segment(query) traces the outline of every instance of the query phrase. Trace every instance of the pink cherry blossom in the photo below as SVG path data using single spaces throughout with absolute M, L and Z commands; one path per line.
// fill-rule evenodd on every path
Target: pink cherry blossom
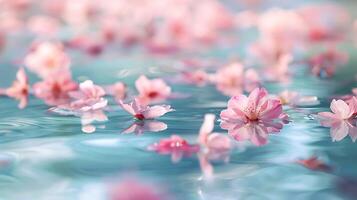
M 139 100 L 135 98 L 134 101 L 129 104 L 126 104 L 119 100 L 119 104 L 123 109 L 124 110 L 139 120 L 152 119 L 154 119 L 162 116 L 169 112 L 175 111 L 168 105 L 161 105 L 149 106 L 141 104 Z
M 291 70 L 289 68 L 289 64 L 292 62 L 293 58 L 290 54 L 281 54 L 277 59 L 276 63 L 266 66 L 264 70 L 266 79 L 269 81 L 280 82 L 287 82 L 289 79 L 291 74 Z
M 228 108 L 220 113 L 221 119 L 221 128 L 228 130 L 228 133 L 238 141 L 250 139 L 255 145 L 261 145 L 266 144 L 268 133 L 278 132 L 282 129 L 284 121 L 287 121 L 287 115 L 282 112 L 282 105 L 280 100 L 268 97 L 268 94 L 266 90 L 262 88 L 257 88 L 251 92 L 249 96 L 241 95 L 233 97 L 228 101 Z
M 307 159 L 300 159 L 295 162 L 311 170 L 318 171 L 328 172 L 332 171 L 332 170 L 331 166 L 328 165 L 318 159 L 318 157 L 314 156 L 311 157 Z
M 70 74 L 64 72 L 61 75 L 48 78 L 44 80 L 33 85 L 33 92 L 35 96 L 39 98 L 44 100 L 48 105 L 62 105 L 68 103 L 69 103 L 70 98 L 69 96 L 69 92 L 75 91 L 78 87 L 77 83 L 73 81 L 70 75 Z
M 105 93 L 104 89 L 99 86 L 95 85 L 92 81 L 88 80 L 83 82 L 79 84 L 79 90 L 69 92 L 68 95 L 74 100 L 68 105 L 64 107 L 69 107 L 70 109 L 82 112 L 87 112 L 93 110 L 97 110 L 104 109 L 107 105 L 107 101 L 104 97 Z
M 244 71 L 244 67 L 242 64 L 238 63 L 233 63 L 221 69 L 217 70 L 216 74 L 213 76 L 212 80 L 216 85 L 217 89 L 223 93 L 224 94 L 230 96 L 238 95 L 243 93 L 243 91 L 248 91 L 248 92 L 252 90 L 260 84 L 258 75 L 255 70 L 251 69 Z
M 21 109 L 25 108 L 28 102 L 28 98 L 30 86 L 29 85 L 27 76 L 24 69 L 22 68 L 20 68 L 17 73 L 16 75 L 16 79 L 13 83 L 12 86 L 6 89 L 2 89 L 0 90 L 0 94 L 4 95 L 8 95 L 7 96 L 15 99 L 20 101 L 19 105 L 17 106 Z
M 310 58 L 308 62 L 311 69 L 311 73 L 316 76 L 324 76 L 331 77 L 335 74 L 337 67 L 338 67 L 347 63 L 348 61 L 348 56 L 346 53 L 339 51 L 334 48 L 331 48 L 327 50 Z
M 333 112 L 321 112 L 317 114 L 320 118 L 321 125 L 325 127 L 330 127 L 330 131 L 331 137 L 333 141 L 340 141 L 348 135 L 349 135 L 354 142 L 357 138 L 357 130 L 355 117 L 357 113 L 357 101 L 356 97 L 352 97 L 352 98 L 348 103 L 342 100 L 333 100 L 330 107 Z
M 121 82 L 117 82 L 113 84 L 105 87 L 104 88 L 107 94 L 112 95 L 115 99 L 117 101 L 125 99 L 127 91 L 127 85 Z
M 170 96 L 171 92 L 171 88 L 161 79 L 154 79 L 150 80 L 145 76 L 142 75 L 136 80 L 135 85 L 139 93 L 138 99 L 139 99 L 141 103 L 146 104 L 148 104 L 163 101 L 167 99 Z
M 257 88 L 252 91 L 248 97 L 244 95 L 240 95 L 232 97 L 228 102 L 228 109 L 221 111 L 221 119 L 225 122 L 229 123 L 233 122 L 246 123 L 252 121 L 272 121 L 280 118 L 284 114 L 282 111 L 282 105 L 280 100 L 268 97 L 268 92 L 263 88 Z
M 140 135 L 144 133 L 145 132 L 157 132 L 162 131 L 167 129 L 167 124 L 163 122 L 152 120 L 141 120 L 139 121 L 134 121 L 129 127 L 122 131 L 122 133 L 126 134 L 135 132 L 135 134 Z
M 169 138 L 166 138 L 159 141 L 159 142 L 149 146 L 148 150 L 157 152 L 157 153 L 165 155 L 170 154 L 171 154 L 171 158 L 173 163 L 176 163 L 180 161 L 183 156 L 189 156 L 199 151 L 199 146 L 197 145 L 193 145 L 189 144 L 186 140 L 177 135 L 173 135 Z
M 60 72 L 68 70 L 70 66 L 70 59 L 63 49 L 62 45 L 57 43 L 43 42 L 44 43 L 37 44 L 32 51 L 28 54 L 25 59 L 25 63 L 28 68 L 42 78 L 47 78 L 59 74 Z

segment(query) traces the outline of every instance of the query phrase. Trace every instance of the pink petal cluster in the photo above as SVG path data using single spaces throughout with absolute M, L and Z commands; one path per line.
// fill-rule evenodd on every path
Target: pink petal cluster
M 142 104 L 149 104 L 163 101 L 167 99 L 171 94 L 171 88 L 161 79 L 154 79 L 150 80 L 145 76 L 141 76 L 136 80 L 135 85 L 138 92 L 139 92 L 138 99 Z
M 182 77 L 183 81 L 189 84 L 192 84 L 198 86 L 204 86 L 209 80 L 209 76 L 205 71 L 201 70 L 194 70 L 196 71 L 188 72 L 184 72 L 182 73 Z
M 69 103 L 70 98 L 69 93 L 78 89 L 78 84 L 72 80 L 70 74 L 63 72 L 60 76 L 49 77 L 40 82 L 35 83 L 33 86 L 33 92 L 36 97 L 44 100 L 46 104 L 51 105 L 61 105 Z
M 233 136 L 237 140 L 245 140 L 250 139 L 254 144 L 259 145 L 265 144 L 267 140 L 267 133 L 278 132 L 283 126 L 283 122 L 287 121 L 287 115 L 282 112 L 282 105 L 280 99 L 269 98 L 268 93 L 264 88 L 257 88 L 252 91 L 248 97 L 244 95 L 234 96 L 229 100 L 227 109 L 222 111 L 220 115 L 222 121 L 221 124 L 221 128 L 228 130 L 228 133 Z
M 346 102 L 342 100 L 333 100 L 330 107 L 332 112 L 323 112 L 317 113 L 321 121 L 321 125 L 326 127 L 330 127 L 331 137 L 333 141 L 340 141 L 348 135 L 349 135 L 354 142 L 357 138 L 357 133 L 356 120 L 355 120 L 357 113 L 357 97 L 352 97 L 351 101 Z
M 198 152 L 200 148 L 199 147 L 198 145 L 193 145 L 189 144 L 186 140 L 177 135 L 173 135 L 169 138 L 166 138 L 161 140 L 157 143 L 155 143 L 149 146 L 148 150 L 157 152 L 157 153 L 165 155 L 171 154 L 171 158 L 173 163 L 176 163 L 180 161 L 183 156 L 189 156 L 193 154 Z
M 334 48 L 330 49 L 328 49 L 325 51 L 310 58 L 308 62 L 311 69 L 311 73 L 316 76 L 320 76 L 325 77 L 323 76 L 332 77 L 335 73 L 337 68 L 342 65 L 346 64 L 348 61 L 348 56 L 346 53 L 339 51 Z
M 260 85 L 260 81 L 257 72 L 253 69 L 244 70 L 244 66 L 239 63 L 233 63 L 226 66 L 221 69 L 217 70 L 216 74 L 212 78 L 212 82 L 215 83 L 217 89 L 224 94 L 229 96 L 233 96 L 241 94 L 245 91 L 249 92 Z
M 119 104 L 123 109 L 134 117 L 139 120 L 152 119 L 154 119 L 162 116 L 169 112 L 175 111 L 168 105 L 161 105 L 149 106 L 141 104 L 139 100 L 135 98 L 134 101 L 129 104 L 126 104 L 119 100 Z
M 111 85 L 107 86 L 104 88 L 107 94 L 112 95 L 115 99 L 117 101 L 125 99 L 127 92 L 127 88 L 126 84 L 125 84 L 121 82 L 117 82 Z
M 57 75 L 64 71 L 68 71 L 70 64 L 70 60 L 69 56 L 65 53 L 62 45 L 58 43 L 44 42 L 35 45 L 31 51 L 27 55 L 25 59 L 25 64 L 28 68 L 30 70 L 35 73 L 40 77 L 44 79 Z
M 24 69 L 22 68 L 20 68 L 17 73 L 16 75 L 16 79 L 13 83 L 12 86 L 6 89 L 2 89 L 0 90 L 0 94 L 4 95 L 8 95 L 7 96 L 15 99 L 20 101 L 19 105 L 17 106 L 21 109 L 25 108 L 28 102 L 28 98 L 30 87 L 29 85 L 27 76 Z
M 79 84 L 79 90 L 75 91 L 68 92 L 69 96 L 74 100 L 69 104 L 69 108 L 72 110 L 81 111 L 79 112 L 84 112 L 103 109 L 107 106 L 107 100 L 103 97 L 105 96 L 105 92 L 103 88 L 99 86 L 94 84 L 92 81 L 88 80 L 83 82 Z

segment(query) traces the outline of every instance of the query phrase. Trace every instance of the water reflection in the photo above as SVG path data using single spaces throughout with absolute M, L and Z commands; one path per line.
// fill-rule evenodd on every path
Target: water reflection
M 134 133 L 138 135 L 140 135 L 144 133 L 145 132 L 159 132 L 167 129 L 167 124 L 163 122 L 155 120 L 136 120 L 128 127 L 121 132 L 125 134 L 132 133 Z

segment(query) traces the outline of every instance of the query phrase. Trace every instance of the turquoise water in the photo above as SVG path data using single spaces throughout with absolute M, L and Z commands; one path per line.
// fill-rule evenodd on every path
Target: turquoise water
M 78 199 L 83 200 L 108 199 L 108 186 L 128 176 L 138 177 L 164 190 L 176 199 L 206 199 L 210 200 L 227 199 L 353 199 L 357 199 L 357 146 L 348 136 L 339 142 L 333 142 L 328 128 L 323 128 L 315 118 L 317 112 L 329 110 L 331 96 L 346 94 L 357 85 L 354 76 L 357 70 L 356 50 L 352 45 L 346 44 L 341 47 L 350 53 L 350 61 L 348 65 L 340 69 L 333 79 L 319 79 L 306 74 L 305 66 L 296 66 L 297 75 L 288 84 L 270 83 L 264 85 L 270 93 L 277 93 L 283 89 L 295 90 L 305 95 L 315 95 L 321 100 L 321 105 L 296 108 L 284 107 L 291 120 L 279 133 L 270 135 L 268 144 L 258 147 L 248 141 L 235 143 L 237 147 L 231 153 L 228 163 L 214 162 L 214 179 L 210 181 L 203 179 L 197 156 L 184 157 L 179 163 L 172 163 L 170 156 L 160 155 L 146 150 L 147 146 L 173 134 L 180 135 L 191 143 L 196 143 L 197 135 L 205 113 L 213 113 L 218 117 L 221 110 L 225 109 L 228 98 L 217 92 L 214 86 L 196 87 L 189 85 L 172 85 L 173 91 L 186 98 L 166 101 L 177 111 L 167 114 L 158 120 L 168 125 L 166 130 L 158 132 L 146 132 L 140 135 L 132 134 L 123 134 L 122 131 L 135 122 L 131 117 L 111 101 L 107 114 L 109 121 L 96 124 L 97 128 L 95 133 L 87 134 L 82 132 L 79 118 L 72 116 L 60 116 L 47 111 L 48 107 L 40 100 L 31 97 L 28 107 L 22 111 L 17 109 L 17 102 L 1 96 L 0 104 L 0 200 L 41 199 L 47 200 Z M 145 54 L 139 49 L 134 49 L 129 52 L 125 50 L 108 51 L 99 57 L 91 57 L 72 52 L 73 64 L 72 70 L 76 81 L 91 79 L 97 84 L 104 85 L 118 81 L 126 82 L 131 90 L 135 92 L 133 83 L 139 75 L 145 74 L 151 77 L 164 77 L 168 79 L 174 75 L 174 66 L 180 59 L 191 57 L 190 53 L 171 56 L 154 56 Z M 10 84 L 16 72 L 14 61 L 24 55 L 25 50 L 16 50 L 22 47 L 15 42 L 1 57 L 0 78 L 0 86 L 4 87 Z M 202 59 L 224 61 L 245 52 L 238 43 L 229 47 L 219 47 L 193 54 Z M 334 169 L 331 173 L 313 171 L 295 163 L 296 159 L 306 159 L 315 155 Z M 216 120 L 215 131 L 225 133 Z M 33 75 L 31 83 L 37 79 Z

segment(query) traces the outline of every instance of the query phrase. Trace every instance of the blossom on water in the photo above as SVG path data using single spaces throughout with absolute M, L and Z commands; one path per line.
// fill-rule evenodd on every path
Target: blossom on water
M 45 101 L 46 104 L 51 105 L 62 105 L 68 103 L 69 103 L 70 98 L 69 93 L 70 92 L 77 90 L 78 86 L 78 84 L 74 81 L 72 79 L 70 74 L 64 72 L 60 75 L 52 77 L 47 78 L 40 82 L 34 84 L 33 87 L 33 92 L 36 97 L 41 99 Z
M 250 139 L 255 145 L 261 145 L 266 144 L 268 133 L 279 132 L 285 122 L 287 121 L 288 117 L 282 110 L 282 105 L 280 99 L 271 98 L 268 96 L 268 92 L 263 88 L 257 88 L 252 91 L 248 97 L 244 95 L 233 96 L 228 102 L 228 106 L 227 109 L 223 110 L 220 115 L 221 119 L 221 128 L 228 130 L 228 133 L 238 141 Z
M 348 135 L 349 135 L 354 143 L 357 138 L 357 133 L 356 120 L 355 118 L 357 114 L 357 97 L 353 97 L 347 102 L 340 100 L 336 100 L 334 99 L 331 103 L 330 108 L 332 112 L 322 112 L 318 113 L 320 120 L 321 125 L 325 127 L 330 127 L 330 131 L 331 137 L 333 141 L 340 141 Z
M 238 63 L 232 63 L 218 70 L 217 71 L 215 75 L 213 75 L 212 79 L 213 83 L 215 83 L 217 89 L 223 93 L 224 94 L 230 96 L 238 95 L 243 93 L 243 91 L 248 91 L 248 92 L 252 90 L 260 85 L 260 82 L 259 77 L 256 71 L 252 69 L 244 70 L 244 66 L 242 64 Z
M 16 76 L 16 80 L 13 82 L 12 86 L 6 89 L 2 89 L 0 90 L 0 94 L 5 95 L 9 97 L 13 98 L 20 101 L 19 105 L 17 106 L 21 109 L 25 108 L 28 102 L 28 98 L 30 87 L 29 85 L 27 76 L 24 69 L 22 68 L 20 68 L 17 72 Z
M 184 72 L 182 73 L 182 77 L 183 81 L 189 84 L 191 84 L 199 86 L 203 86 L 208 82 L 209 78 L 209 76 L 205 71 L 201 70 L 196 70 L 194 71 L 188 72 Z
M 150 106 L 142 104 L 136 97 L 130 104 L 126 104 L 122 102 L 124 101 L 119 100 L 118 102 L 121 107 L 127 112 L 137 119 L 140 120 L 150 119 L 154 119 L 162 116 L 169 112 L 175 111 L 168 105 L 160 105 Z
M 84 112 L 90 111 L 93 110 L 104 109 L 107 105 L 107 100 L 103 97 L 105 96 L 105 92 L 103 88 L 99 86 L 94 84 L 91 80 L 89 80 L 82 82 L 79 86 L 79 90 L 75 91 L 68 92 L 69 96 L 74 100 L 69 104 L 70 109 L 79 111 Z
M 161 79 L 160 78 L 154 79 L 149 80 L 146 76 L 142 75 L 136 80 L 135 84 L 136 88 L 139 93 L 138 98 L 138 100 L 144 104 L 149 104 L 158 102 L 166 100 L 171 94 L 171 88 Z
M 169 138 L 162 139 L 157 143 L 151 144 L 148 148 L 148 150 L 157 152 L 157 153 L 165 155 L 171 154 L 171 158 L 173 163 L 176 163 L 180 161 L 183 156 L 189 156 L 193 154 L 198 152 L 200 148 L 199 147 L 198 145 L 193 145 L 189 144 L 186 140 L 177 135 L 173 135 Z
M 59 73 L 69 69 L 70 65 L 70 60 L 69 56 L 65 53 L 62 45 L 58 43 L 42 42 L 43 43 L 36 44 L 32 50 L 26 56 L 25 60 L 25 64 L 29 70 L 35 73 L 40 77 L 45 79 L 46 78 L 54 76 L 59 74 Z

